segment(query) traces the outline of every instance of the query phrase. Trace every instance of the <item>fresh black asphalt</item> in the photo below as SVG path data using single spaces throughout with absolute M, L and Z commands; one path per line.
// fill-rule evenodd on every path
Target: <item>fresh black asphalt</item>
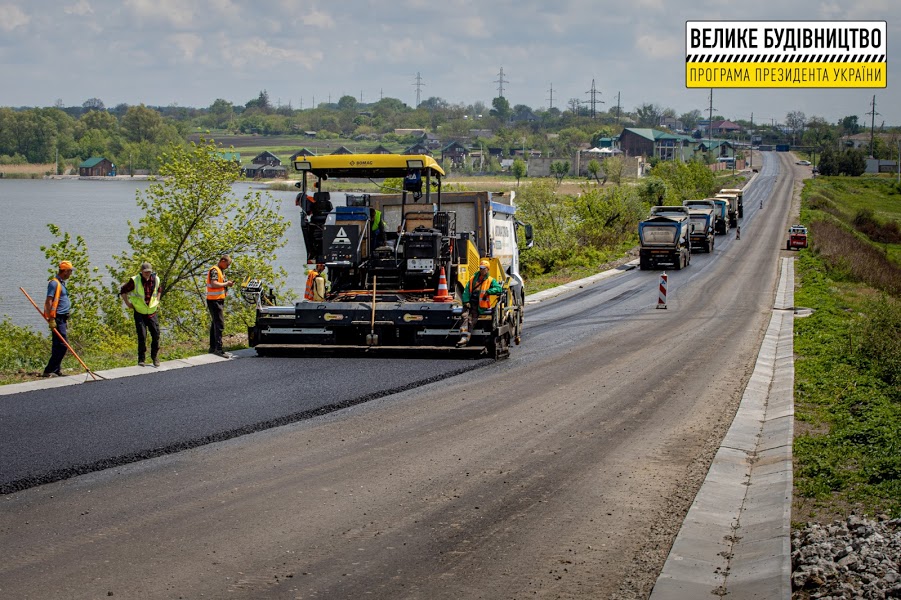
M 129 377 L 16 394 L 0 399 L 0 494 L 10 493 L 38 485 L 178 451 L 314 417 L 490 364 L 489 360 L 341 358 L 254 357 L 168 371 L 152 372 L 144 377 Z

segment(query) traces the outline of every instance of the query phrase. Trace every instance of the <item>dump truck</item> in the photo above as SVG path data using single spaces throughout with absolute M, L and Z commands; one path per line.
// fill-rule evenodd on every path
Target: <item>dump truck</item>
M 725 199 L 721 198 L 708 198 L 704 200 L 709 200 L 713 201 L 715 205 L 715 209 L 714 213 L 715 217 L 715 234 L 726 234 L 730 228 L 728 213 L 729 202 Z
M 690 238 L 692 251 L 703 249 L 704 252 L 711 253 L 714 249 L 715 234 L 714 229 L 715 222 L 714 209 L 710 207 L 691 207 L 689 210 L 689 218 L 691 225 Z
M 650 210 L 650 217 L 659 216 L 688 217 L 689 215 L 689 208 L 681 204 L 681 206 L 653 206 Z
M 519 271 L 518 233 L 522 228 L 525 244 L 531 245 L 531 228 L 516 219 L 515 193 L 442 192 L 443 168 L 428 155 L 349 154 L 300 157 L 293 164 L 301 176 L 297 203 L 301 208 L 301 227 L 309 261 L 326 265 L 331 285 L 322 301 L 302 301 L 286 306 L 269 306 L 252 289 L 245 292 L 256 305 L 256 321 L 248 330 L 249 343 L 261 356 L 280 349 L 323 349 L 376 351 L 383 348 L 486 355 L 499 359 L 509 355 L 510 346 L 520 343 L 523 324 L 524 283 Z M 490 259 L 490 274 L 503 285 L 503 294 L 492 297 L 493 308 L 472 325 L 469 345 L 458 347 L 463 310 L 461 299 L 463 287 L 478 270 L 481 258 Z M 336 179 L 381 180 L 395 180 L 400 193 L 347 195 L 346 206 L 333 207 L 327 186 Z
M 731 191 L 722 190 L 720 193 L 716 194 L 716 198 L 717 198 L 727 201 L 727 214 L 728 224 L 730 228 L 734 228 L 738 226 L 739 202 L 739 195 Z
M 786 244 L 786 250 L 808 248 L 808 232 L 806 227 L 799 225 L 792 225 L 788 231 L 788 238 Z
M 689 265 L 691 256 L 690 229 L 691 225 L 687 215 L 671 216 L 657 215 L 649 218 L 639 223 L 638 228 L 640 242 L 639 257 L 639 268 L 643 270 L 657 267 L 661 265 L 668 265 L 678 270 Z
M 743 188 L 724 188 L 720 190 L 720 194 L 731 194 L 736 195 L 738 199 L 737 214 L 739 219 L 743 218 L 743 196 L 744 192 Z

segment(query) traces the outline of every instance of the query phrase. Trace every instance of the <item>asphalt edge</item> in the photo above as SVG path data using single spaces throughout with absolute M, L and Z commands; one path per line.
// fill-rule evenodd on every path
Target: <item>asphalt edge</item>
M 790 541 L 791 527 L 794 358 L 793 354 L 794 286 L 794 259 L 783 257 L 780 280 L 771 317 L 755 366 L 734 419 L 712 463 L 707 476 L 689 510 L 652 592 L 649 600 L 679 600 L 727 595 L 732 600 L 756 598 L 787 600 L 791 598 L 791 574 Z

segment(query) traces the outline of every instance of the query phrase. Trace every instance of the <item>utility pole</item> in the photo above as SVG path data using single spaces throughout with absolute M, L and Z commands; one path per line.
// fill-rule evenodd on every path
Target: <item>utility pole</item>
M 871 128 L 870 151 L 870 158 L 874 158 L 874 130 L 875 116 L 880 114 L 875 109 L 876 102 L 875 101 L 876 96 L 874 95 L 872 100 L 871 107 L 871 111 L 866 114 L 871 116 Z
M 712 162 L 712 147 L 711 149 L 712 141 L 712 112 L 714 108 L 712 100 L 713 94 L 713 90 L 711 87 L 710 92 L 709 101 L 708 124 L 708 156 L 709 162 Z
M 505 83 L 509 83 L 509 81 L 504 78 L 504 71 L 502 66 L 499 72 L 499 79 L 494 82 L 498 84 L 498 97 L 504 98 L 504 87 L 503 87 Z
M 621 92 L 618 92 L 617 95 L 616 117 L 617 127 L 620 123 L 620 111 L 621 107 L 620 100 Z
M 753 133 L 754 129 L 753 120 L 753 111 L 750 117 L 751 128 L 751 132 L 749 135 L 749 167 L 753 168 Z
M 590 109 L 590 115 L 593 120 L 596 116 L 596 104 L 600 103 L 603 104 L 605 103 L 597 98 L 597 96 L 600 92 L 596 89 L 595 80 L 596 79 L 592 79 L 591 89 L 585 93 L 589 94 L 590 100 L 589 99 Z
M 421 102 L 421 88 L 425 85 L 422 81 L 420 72 L 417 72 L 416 77 L 415 83 L 413 84 L 416 88 L 416 101 L 415 108 L 417 108 Z
M 363 92 L 361 89 L 360 96 L 360 102 L 362 105 L 363 101 Z
M 551 82 L 549 93 L 550 93 L 549 100 L 549 110 L 553 108 L 553 85 Z

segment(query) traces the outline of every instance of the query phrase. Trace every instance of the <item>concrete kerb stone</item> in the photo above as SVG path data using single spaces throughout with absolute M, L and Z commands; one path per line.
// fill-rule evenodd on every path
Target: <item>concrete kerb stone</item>
M 672 598 L 704 597 L 714 592 L 733 598 L 776 598 L 788 600 L 791 596 L 790 527 L 792 483 L 791 455 L 793 434 L 793 310 L 793 259 L 782 259 L 782 269 L 772 315 L 752 374 L 733 422 L 690 509 L 651 594 L 651 600 L 668 600 Z M 710 537 L 725 532 L 734 542 L 728 552 L 711 553 L 716 546 L 709 543 Z
M 570 291 L 584 287 L 637 268 L 639 261 L 634 260 L 612 269 L 578 280 L 553 288 L 525 296 L 525 304 L 533 304 L 556 297 Z

